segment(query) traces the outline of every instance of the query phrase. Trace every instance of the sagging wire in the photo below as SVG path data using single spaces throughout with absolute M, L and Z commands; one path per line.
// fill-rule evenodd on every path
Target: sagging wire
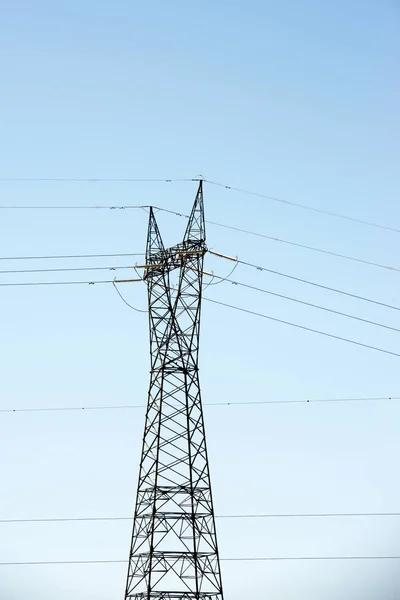
M 224 282 L 229 280 L 229 279 L 235 271 L 238 266 L 239 262 L 238 261 L 238 257 L 235 257 L 235 264 L 230 273 L 224 278 L 218 277 L 219 281 L 218 281 L 214 283 L 213 282 L 212 280 L 204 289 L 206 289 L 212 285 L 217 285 Z M 214 280 L 215 276 L 213 272 L 212 273 L 213 278 Z
M 121 299 L 128 307 L 136 312 L 141 313 L 147 313 L 147 310 L 145 310 L 139 309 L 131 305 L 123 296 L 119 290 L 116 284 L 119 280 L 114 279 L 112 283 L 114 288 Z M 132 280 L 132 282 L 141 281 L 143 281 L 142 277 L 138 280 Z
M 209 273 L 211 274 L 203 272 L 202 274 L 205 275 L 207 275 L 211 277 L 211 281 L 203 287 L 203 291 L 207 290 L 210 286 L 211 285 L 212 285 L 215 278 L 215 276 L 213 272 Z

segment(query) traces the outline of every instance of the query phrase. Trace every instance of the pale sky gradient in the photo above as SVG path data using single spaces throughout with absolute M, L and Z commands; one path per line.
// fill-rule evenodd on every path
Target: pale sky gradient
M 200 174 L 209 179 L 400 228 L 399 190 L 400 134 L 399 106 L 400 10 L 397 0 L 323 2 L 319 0 L 166 2 L 17 0 L 0 2 L 0 177 L 190 178 Z M 398 477 L 400 400 L 367 403 L 259 405 L 205 408 L 216 514 L 348 512 L 400 512 L 400 486 Z M 58 286 L 42 288 L 1 287 L 0 408 L 145 404 L 148 384 L 148 336 L 146 316 L 127 309 L 111 286 Z M 145 408 L 131 410 L 0 414 L 0 449 L 2 460 L 0 519 L 132 515 Z M 201 375 L 204 403 L 400 396 L 399 359 L 205 303 L 202 316 Z M 221 557 L 400 555 L 400 517 L 345 519 L 219 519 L 218 530 Z M 223 562 L 225 600 L 398 600 L 400 593 L 400 561 L 301 562 Z M 400 268 L 399 235 L 205 185 L 207 219 Z M 0 256 L 143 252 L 148 218 L 144 211 L 0 211 Z M 257 264 L 400 306 L 400 274 L 208 225 L 208 247 Z M 0 524 L 0 561 L 127 559 L 132 525 L 122 521 L 105 523 Z M 0 205 L 152 204 L 187 213 L 195 197 L 195 183 L 65 183 L 0 181 Z M 5 600 L 123 600 L 126 565 L 87 566 L 0 567 L 0 597 Z M 225 283 L 208 289 L 207 296 L 400 353 L 399 334 L 345 319 Z M 240 266 L 233 276 L 240 281 L 400 328 L 398 313 Z M 1 261 L 1 270 L 82 266 L 131 265 L 131 258 L 72 261 Z M 1 282 L 109 279 L 115 272 L 90 273 L 0 274 Z M 186 221 L 159 212 L 157 216 L 166 244 L 180 242 Z M 133 305 L 146 308 L 145 287 L 138 284 L 121 290 Z M 221 275 L 229 273 L 230 264 L 208 257 L 205 268 Z

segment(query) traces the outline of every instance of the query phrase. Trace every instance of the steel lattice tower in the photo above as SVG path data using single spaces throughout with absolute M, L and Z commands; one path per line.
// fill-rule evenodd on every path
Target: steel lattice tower
M 206 445 L 198 371 L 199 330 L 204 256 L 206 252 L 203 195 L 203 188 L 201 180 L 183 242 L 165 250 L 152 208 L 150 212 L 146 256 L 146 279 L 148 290 L 151 368 L 149 392 L 126 589 L 125 600 L 223 600 L 223 595 Z M 172 284 L 173 271 L 177 278 L 176 286 Z

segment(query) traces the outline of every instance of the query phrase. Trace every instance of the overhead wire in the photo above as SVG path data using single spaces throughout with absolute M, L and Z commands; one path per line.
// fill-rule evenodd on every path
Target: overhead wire
M 226 281 L 230 281 L 230 278 L 233 274 L 238 266 L 238 262 L 237 261 L 229 273 L 224 277 L 216 276 L 213 271 L 211 274 L 212 278 L 212 279 L 204 288 L 204 292 L 208 287 L 218 285 Z M 212 281 L 215 279 L 219 279 L 218 280 L 217 282 Z
M 396 272 L 400 272 L 400 268 L 385 264 L 360 258 L 345 254 L 336 252 L 313 246 L 304 244 L 254 231 L 230 225 L 209 220 L 206 220 L 206 223 L 219 227 L 238 232 L 266 239 L 272 241 L 315 252 L 320 253 L 338 258 L 363 264 L 377 268 L 388 270 Z M 99 208 L 112 209 L 134 209 L 138 208 L 147 209 L 147 205 L 127 205 L 123 206 L 103 206 Z M 153 208 L 166 213 L 185 218 L 189 218 L 188 215 L 176 211 L 154 206 Z M 95 209 L 100 207 L 92 206 L 83 206 L 85 207 L 57 207 L 59 208 L 91 208 Z M 56 207 L 47 207 L 43 206 L 38 208 L 58 208 Z M 22 206 L 19 208 L 35 208 L 31 207 Z M 2 208 L 12 208 L 14 207 L 6 206 Z
M 124 303 L 126 305 L 131 309 L 139 313 L 146 313 L 149 311 L 145 310 L 139 309 L 130 304 L 124 297 L 118 288 L 116 284 L 116 283 L 115 279 L 113 282 L 113 286 L 117 293 L 120 298 Z M 140 279 L 136 280 L 139 281 L 143 281 Z
M 90 210 L 94 209 L 97 210 L 113 210 L 136 209 L 146 209 L 150 208 L 150 205 L 57 205 L 0 205 L 0 209 L 15 210 L 15 209 L 24 210 Z
M 381 556 L 377 555 L 371 556 L 364 556 L 360 555 L 358 556 L 290 556 L 252 557 L 234 557 L 220 558 L 220 560 L 225 562 L 229 561 L 234 562 L 286 561 L 336 561 L 391 560 L 400 560 L 400 556 L 394 555 Z M 90 560 L 36 561 L 0 562 L 0 566 L 43 566 L 62 565 L 115 564 L 128 564 L 128 559 L 114 560 L 106 559 L 108 560 Z
M 214 304 L 229 308 L 266 319 L 293 327 L 301 330 L 310 332 L 368 349 L 400 358 L 400 353 L 395 352 L 347 338 L 319 330 L 274 317 L 261 313 L 219 301 L 209 298 L 203 297 L 203 299 Z M 76 281 L 48 282 L 22 282 L 0 283 L 0 287 L 41 287 L 63 285 L 91 285 L 104 284 L 125 283 L 130 283 L 134 280 L 129 279 L 125 280 L 117 280 L 112 280 Z
M 400 512 L 354 512 L 352 513 L 282 513 L 260 514 L 244 514 L 222 515 L 215 515 L 216 519 L 292 519 L 336 518 L 351 518 L 400 517 Z M 80 522 L 93 522 L 132 521 L 134 516 L 103 516 L 101 517 L 83 517 L 45 518 L 21 519 L 0 519 L 0 524 L 35 523 L 57 523 Z
M 380 301 L 328 286 L 289 274 L 258 265 L 235 258 L 229 257 L 212 250 L 208 250 L 209 254 L 246 266 L 292 280 L 359 300 L 394 310 L 400 311 L 400 307 L 382 302 Z M 20 256 L 0 257 L 0 260 L 37 260 L 60 259 L 102 258 L 105 257 L 129 257 L 144 256 L 144 253 L 119 253 L 117 254 L 97 254 L 75 255 Z M 0 274 L 54 272 L 70 271 L 115 270 L 132 268 L 132 264 L 124 266 L 68 268 L 40 269 L 1 270 Z M 228 277 L 232 274 L 235 269 L 234 268 Z
M 380 263 L 359 258 L 352 256 L 331 251 L 312 246 L 307 245 L 272 236 L 240 228 L 227 225 L 212 221 L 207 221 L 207 223 L 223 228 L 233 230 L 254 236 L 259 237 L 280 243 L 304 249 L 347 260 L 387 270 L 398 272 L 400 273 L 400 268 Z
M 233 285 L 245 288 L 263 293 L 293 302 L 340 316 L 368 324 L 400 333 L 400 329 L 395 327 L 391 326 L 375 321 L 367 319 L 354 315 L 305 301 L 299 299 L 291 296 L 289 296 L 254 286 L 235 280 L 233 280 L 228 277 L 223 277 L 213 274 L 214 278 L 218 279 L 220 283 L 227 282 Z
M 375 351 L 397 357 L 400 357 L 400 353 L 367 344 L 354 340 L 305 326 L 261 313 L 212 299 L 208 298 L 203 298 L 211 303 L 229 308 L 249 314 L 275 322 L 287 325 L 301 330 L 306 331 L 344 342 Z
M 239 264 L 253 268 L 257 270 L 267 272 L 282 277 L 332 292 L 359 300 L 374 304 L 380 306 L 398 311 L 400 311 L 400 307 L 382 302 L 374 299 L 344 291 L 340 289 L 328 286 L 312 281 L 282 272 L 241 260 L 237 258 L 229 257 L 212 250 L 208 250 L 209 254 L 225 259 L 236 262 Z
M 49 178 L 27 177 L 1 177 L 0 181 L 5 182 L 83 182 L 90 183 L 113 182 L 140 182 L 144 183 L 155 182 L 167 183 L 176 182 L 197 182 L 201 180 L 210 185 L 231 191 L 246 195 L 260 198 L 275 202 L 287 206 L 298 208 L 308 211 L 363 225 L 397 233 L 400 233 L 400 229 L 336 212 L 289 200 L 274 196 L 237 187 L 205 178 L 147 178 Z M 93 208 L 108 209 L 119 208 L 123 209 L 128 207 L 122 206 L 28 206 L 9 205 L 7 206 L 0 206 L 0 209 L 72 209 Z M 135 208 L 134 206 L 130 206 L 129 208 Z
M 207 287 L 221 283 L 228 282 L 234 285 L 271 295 L 273 296 L 300 304 L 347 318 L 371 325 L 400 333 L 400 329 L 395 327 L 347 313 L 305 301 L 289 296 L 254 286 L 235 280 L 230 279 L 231 274 L 232 275 L 240 261 L 236 259 L 228 259 L 235 262 L 235 265 L 229 274 L 224 277 L 216 275 L 215 273 L 209 274 L 212 278 L 219 281 L 215 283 L 211 282 Z M 229 258 L 214 252 L 210 253 L 224 258 Z
M 296 202 L 287 200 L 273 196 L 244 189 L 206 179 L 203 179 L 205 183 L 232 191 L 251 196 L 269 200 L 289 206 L 298 208 L 332 217 L 349 221 L 355 223 L 377 228 L 382 230 L 391 231 L 396 233 L 400 233 L 400 229 L 353 217 L 339 213 L 330 211 L 327 210 Z
M 0 177 L 0 181 L 7 182 L 86 182 L 90 183 L 113 182 L 123 183 L 124 182 L 155 183 L 162 182 L 160 183 L 183 182 L 193 182 L 200 181 L 200 178 L 76 178 L 78 177 L 72 178 L 67 177 L 61 178 L 51 177 L 53 178 L 28 177 Z
M 113 271 L 120 270 L 132 269 L 135 267 L 132 265 L 126 265 L 118 266 L 114 266 L 82 267 L 61 268 L 39 269 L 33 269 L 11 270 L 0 270 L 0 274 L 25 274 L 36 273 L 65 272 L 94 271 L 107 270 Z
M 74 281 L 38 282 L 20 282 L 0 283 L 0 287 L 38 287 L 42 286 L 47 287 L 47 286 L 70 285 L 86 285 L 109 284 L 113 284 L 114 280 L 94 280 L 92 281 Z
M 304 399 L 282 400 L 268 400 L 250 401 L 228 402 L 202 403 L 206 407 L 229 407 L 240 406 L 244 407 L 268 405 L 284 405 L 324 403 L 351 403 L 380 402 L 389 401 L 391 402 L 400 400 L 400 396 L 383 396 L 379 397 L 358 397 L 348 398 Z M 145 408 L 144 404 L 138 405 L 119 405 L 97 406 L 75 406 L 53 407 L 37 407 L 15 408 L 4 408 L 0 409 L 0 413 L 50 412 L 69 412 L 121 410 L 128 410 L 141 408 Z
M 104 258 L 125 257 L 144 256 L 143 252 L 139 253 L 124 253 L 102 254 L 86 254 L 64 255 L 54 255 L 32 256 L 0 256 L 0 260 L 8 261 L 17 260 L 42 260 L 65 259 L 71 259 L 94 258 Z
M 316 247 L 303 244 L 257 232 L 209 220 L 204 221 L 212 225 L 227 229 L 270 240 L 276 242 L 312 251 L 355 262 L 375 267 L 400 273 L 400 268 L 352 256 L 331 251 Z M 181 217 L 185 218 L 189 218 L 188 215 L 167 209 L 156 207 L 161 211 Z

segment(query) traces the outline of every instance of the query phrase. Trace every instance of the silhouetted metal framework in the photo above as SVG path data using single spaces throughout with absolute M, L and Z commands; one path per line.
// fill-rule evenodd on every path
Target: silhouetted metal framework
M 206 252 L 203 195 L 203 187 L 201 181 L 182 244 L 165 249 L 152 209 L 150 211 L 146 258 L 146 278 L 148 289 L 150 333 L 151 375 L 127 581 L 125 599 L 192 600 L 223 600 L 223 595 L 206 445 L 198 371 L 199 330 L 204 256 Z

